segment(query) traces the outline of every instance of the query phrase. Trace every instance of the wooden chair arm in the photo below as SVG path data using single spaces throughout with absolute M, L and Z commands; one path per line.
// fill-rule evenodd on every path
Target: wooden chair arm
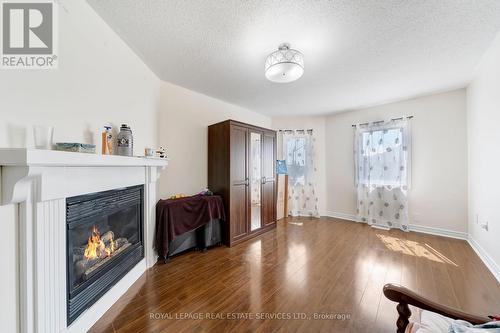
M 396 323 L 398 333 L 404 333 L 407 325 L 408 325 L 411 312 L 408 305 L 412 305 L 421 309 L 437 313 L 450 318 L 464 320 L 473 324 L 481 324 L 492 320 L 487 317 L 466 313 L 454 308 L 439 304 L 435 302 L 425 298 L 406 288 L 395 284 L 386 284 L 383 288 L 384 295 L 390 300 L 398 303 L 397 308 L 399 317 Z

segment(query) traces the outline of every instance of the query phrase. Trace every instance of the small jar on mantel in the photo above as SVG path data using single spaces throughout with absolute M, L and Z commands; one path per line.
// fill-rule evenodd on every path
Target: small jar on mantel
M 120 131 L 117 136 L 117 155 L 126 156 L 133 156 L 133 139 L 132 132 L 129 126 L 125 124 L 121 124 Z

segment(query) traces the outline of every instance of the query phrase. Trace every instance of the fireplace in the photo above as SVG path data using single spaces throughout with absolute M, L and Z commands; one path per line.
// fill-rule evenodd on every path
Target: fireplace
M 144 257 L 143 232 L 143 203 L 144 191 L 142 185 L 68 198 L 66 202 L 67 239 L 67 322 L 69 326 L 80 314 L 92 305 Z

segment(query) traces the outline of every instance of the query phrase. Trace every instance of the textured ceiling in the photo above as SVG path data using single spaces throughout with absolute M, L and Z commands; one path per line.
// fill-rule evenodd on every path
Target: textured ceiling
M 132 48 L 161 79 L 268 115 L 307 115 L 331 113 L 465 86 L 470 81 L 476 64 L 500 28 L 500 0 L 311 0 L 297 1 L 215 0 L 209 1 L 155 0 L 87 0 L 103 18 Z M 267 54 L 275 50 L 281 42 L 287 42 L 305 55 L 305 75 L 297 81 L 286 85 L 268 82 L 264 75 L 264 62 Z

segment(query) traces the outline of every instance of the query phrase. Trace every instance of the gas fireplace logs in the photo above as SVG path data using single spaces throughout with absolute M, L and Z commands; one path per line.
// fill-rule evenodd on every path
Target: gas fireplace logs
M 97 270 L 111 260 L 116 255 L 122 252 L 131 245 L 127 238 L 119 238 L 114 241 L 114 234 L 112 231 L 108 231 L 101 236 L 97 228 L 94 227 L 91 235 L 86 246 L 76 247 L 73 249 L 75 265 L 75 272 L 76 276 L 81 276 L 82 280 L 85 281 L 91 277 Z

